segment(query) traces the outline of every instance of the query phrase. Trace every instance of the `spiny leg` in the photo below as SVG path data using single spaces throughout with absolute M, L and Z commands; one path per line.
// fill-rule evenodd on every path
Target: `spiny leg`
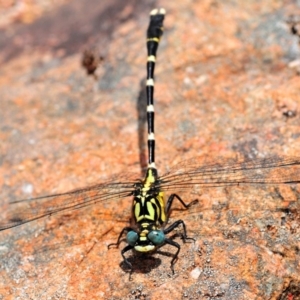
M 133 246 L 129 245 L 126 246 L 126 247 L 122 249 L 121 254 L 123 258 L 124 263 L 130 268 L 130 270 L 131 272 L 133 268 L 132 265 L 125 256 L 124 254 L 128 251 L 134 248 Z M 116 243 L 112 243 L 108 245 L 108 249 L 110 249 L 111 246 L 116 246 L 118 247 L 121 241 L 123 234 L 129 231 L 133 231 L 134 230 L 130 227 L 125 227 L 125 229 L 124 227 L 118 237 L 118 239 Z
M 175 273 L 174 270 L 174 266 L 177 260 L 178 256 L 179 253 L 181 248 L 179 244 L 178 243 L 174 241 L 169 239 L 165 239 L 165 243 L 173 246 L 177 248 L 177 250 L 172 260 L 171 261 L 171 267 L 170 265 L 173 274 Z
M 195 200 L 187 204 L 181 199 L 181 197 L 176 194 L 171 194 L 167 202 L 166 209 L 168 216 L 170 213 L 171 207 L 175 198 L 187 209 L 198 202 L 198 200 Z M 195 241 L 195 239 L 187 236 L 187 232 L 185 223 L 181 220 L 178 220 L 168 227 L 168 228 L 164 229 L 164 233 L 167 234 L 174 230 L 176 228 L 180 225 L 182 225 L 183 229 L 183 231 L 182 238 L 185 243 L 187 239 L 188 240 L 192 240 Z M 174 275 L 174 266 L 176 262 L 181 248 L 179 244 L 176 242 L 169 239 L 166 239 L 164 243 L 169 244 L 177 248 L 177 251 L 171 261 L 171 269 Z
M 183 220 L 178 220 L 175 222 L 167 228 L 163 230 L 164 234 L 168 234 L 180 225 L 182 225 L 183 229 L 183 231 L 182 238 L 185 243 L 187 239 L 188 240 L 192 240 L 195 241 L 195 239 L 187 236 L 186 227 L 186 226 Z M 174 266 L 176 262 L 181 248 L 179 244 L 176 242 L 170 239 L 167 239 L 166 237 L 165 242 L 167 244 L 169 244 L 177 248 L 178 249 L 173 258 L 171 261 L 171 269 L 174 275 Z
M 129 267 L 131 272 L 132 272 L 133 268 L 132 265 L 125 256 L 124 254 L 128 251 L 134 248 L 133 246 L 129 245 L 128 245 L 122 249 L 121 254 L 123 258 L 124 263 Z
M 187 234 L 186 226 L 183 220 L 178 220 L 172 224 L 167 228 L 163 230 L 164 234 L 168 234 L 169 233 L 179 226 L 180 225 L 182 225 L 183 229 L 183 231 L 182 238 L 185 243 L 186 241 L 187 240 L 191 240 L 195 241 L 195 239 L 193 238 L 188 237 Z
M 124 227 L 120 233 L 119 235 L 116 243 L 112 243 L 108 245 L 108 249 L 110 249 L 111 246 L 116 246 L 118 247 L 121 241 L 121 239 L 124 234 L 125 233 L 129 231 L 130 231 L 134 230 L 130 227 Z
M 193 205 L 199 202 L 198 201 L 197 199 L 187 204 L 176 194 L 171 194 L 169 198 L 168 199 L 166 207 L 167 214 L 169 214 L 171 207 L 173 203 L 173 200 L 176 198 L 184 207 L 185 208 L 187 209 Z

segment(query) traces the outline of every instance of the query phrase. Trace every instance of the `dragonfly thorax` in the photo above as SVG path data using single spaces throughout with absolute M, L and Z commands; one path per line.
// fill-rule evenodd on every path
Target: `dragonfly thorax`
M 137 226 L 138 224 L 142 224 L 144 222 L 151 222 L 157 226 L 162 226 L 166 221 L 166 216 L 164 198 L 164 194 L 160 191 L 158 182 L 157 177 L 157 173 L 156 169 L 150 168 L 147 171 L 146 176 L 144 181 L 136 185 L 134 195 L 134 199 L 132 209 L 132 223 Z

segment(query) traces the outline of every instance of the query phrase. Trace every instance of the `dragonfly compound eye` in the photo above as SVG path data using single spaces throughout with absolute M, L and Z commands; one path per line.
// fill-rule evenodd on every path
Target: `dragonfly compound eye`
M 148 235 L 148 239 L 155 245 L 158 246 L 164 243 L 165 239 L 165 235 L 164 235 L 163 231 L 159 230 L 155 230 L 151 231 Z
M 138 234 L 134 231 L 129 231 L 127 234 L 126 239 L 127 243 L 131 246 L 134 247 L 138 239 Z

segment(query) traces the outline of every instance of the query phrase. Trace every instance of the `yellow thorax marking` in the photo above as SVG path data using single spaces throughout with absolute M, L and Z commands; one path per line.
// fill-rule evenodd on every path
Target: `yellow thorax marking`
M 147 192 L 148 192 L 151 186 L 156 180 L 156 178 L 154 174 L 153 175 L 153 171 L 152 169 L 148 169 L 146 177 L 144 181 L 143 187 L 142 190 L 142 196 L 145 197 Z M 143 198 L 142 201 L 144 200 Z
M 141 193 L 138 197 L 141 202 L 134 202 L 134 214 L 137 222 L 144 220 L 149 220 L 155 222 L 159 220 L 165 223 L 166 219 L 164 197 L 164 193 L 159 190 L 157 195 L 152 197 L 146 203 L 146 198 L 150 196 L 148 193 L 151 187 L 157 180 L 156 170 L 149 168 L 142 187 L 141 189 Z M 148 213 L 147 215 L 141 215 L 141 207 L 143 207 L 146 205 Z M 155 215 L 159 218 L 155 221 Z

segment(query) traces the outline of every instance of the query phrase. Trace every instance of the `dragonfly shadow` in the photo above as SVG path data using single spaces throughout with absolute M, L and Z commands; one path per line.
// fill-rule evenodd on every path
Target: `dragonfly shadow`
M 139 253 L 135 251 L 127 258 L 128 262 L 133 266 L 132 270 L 131 271 L 129 267 L 123 260 L 119 265 L 122 270 L 131 274 L 134 273 L 138 273 L 147 274 L 151 272 L 154 269 L 158 268 L 161 264 L 162 262 L 160 258 L 156 257 L 151 254 L 149 254 Z
M 145 146 L 146 144 L 145 140 L 147 115 L 146 106 L 146 88 L 145 90 L 146 83 L 146 79 L 144 79 L 140 81 L 140 85 L 139 94 L 137 98 L 136 104 L 136 108 L 138 116 L 138 141 L 139 157 L 139 161 L 141 169 L 141 176 L 144 176 L 144 173 L 147 166 L 147 154 L 145 150 Z
M 160 249 L 167 244 L 163 244 L 156 250 L 150 253 L 142 253 L 132 250 L 131 254 L 127 258 L 128 262 L 133 266 L 131 271 L 129 267 L 123 260 L 120 264 L 120 266 L 124 272 L 127 272 L 131 274 L 136 273 L 141 273 L 146 274 L 151 273 L 151 271 L 158 268 L 162 263 L 162 259 L 156 256 L 161 255 L 173 259 L 176 252 L 176 247 L 173 252 L 171 247 L 167 252 Z M 168 237 L 169 240 L 179 239 L 177 238 L 183 239 L 183 234 L 178 232 Z M 184 242 L 194 242 L 193 238 L 188 237 L 188 239 Z

